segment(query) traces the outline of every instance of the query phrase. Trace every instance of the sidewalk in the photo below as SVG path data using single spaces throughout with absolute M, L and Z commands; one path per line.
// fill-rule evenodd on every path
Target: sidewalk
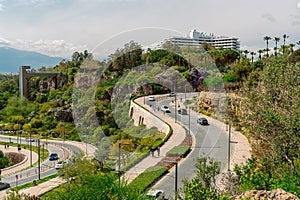
M 0 145 L 0 150 L 4 152 L 2 153 L 14 152 L 16 153 L 20 153 L 26 156 L 22 162 L 8 168 L 2 169 L 1 176 L 4 177 L 11 174 L 22 170 L 28 167 L 30 167 L 30 151 L 26 149 L 24 149 L 22 148 L 19 152 L 17 148 L 18 147 L 14 147 L 10 146 L 9 148 L 5 148 L 4 145 Z M 38 161 L 38 157 L 37 153 L 33 152 L 32 153 L 32 163 L 34 163 Z
M 186 132 L 184 128 L 178 124 L 177 123 L 176 124 L 174 119 L 168 116 L 168 114 L 163 114 L 163 112 L 159 111 L 155 111 L 151 110 L 150 106 L 145 104 L 144 106 L 143 102 L 144 102 L 143 98 L 139 98 L 135 100 L 138 104 L 142 105 L 160 118 L 164 120 L 171 126 L 173 130 L 173 134 L 172 135 L 169 139 L 160 149 L 160 155 L 158 158 L 156 151 L 154 154 L 155 156 L 153 157 L 149 155 L 136 165 L 128 170 L 125 174 L 125 180 L 129 183 L 148 168 L 152 166 L 154 166 L 162 160 L 166 155 L 166 153 L 174 147 L 180 145 L 185 138 L 186 136 Z

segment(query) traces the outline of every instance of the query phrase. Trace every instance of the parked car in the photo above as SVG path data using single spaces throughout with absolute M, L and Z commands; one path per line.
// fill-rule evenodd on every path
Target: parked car
M 203 125 L 208 125 L 208 120 L 206 118 L 202 117 L 202 118 L 197 119 L 197 123 Z
M 164 105 L 162 107 L 161 105 L 161 110 L 167 113 L 170 113 L 171 112 L 168 106 Z
M 150 199 L 159 200 L 164 200 L 165 198 L 165 194 L 163 190 L 155 189 L 151 189 L 147 192 L 146 196 Z
M 51 153 L 49 157 L 50 162 L 51 161 L 54 160 L 58 160 L 58 154 L 56 153 Z
M 178 114 L 187 115 L 187 110 L 185 109 L 179 109 L 178 112 Z
M 155 97 L 153 96 L 151 96 L 147 99 L 150 101 L 155 101 Z
M 55 168 L 56 169 L 62 169 L 63 168 L 66 163 L 67 165 L 67 162 L 65 161 L 60 161 L 56 163 Z
M 4 182 L 0 182 L 0 190 L 3 190 L 11 187 L 9 183 Z

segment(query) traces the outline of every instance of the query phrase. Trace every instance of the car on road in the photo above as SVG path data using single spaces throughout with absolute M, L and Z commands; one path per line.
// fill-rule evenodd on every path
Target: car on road
M 161 105 L 161 109 L 163 112 L 170 113 L 171 112 L 168 106 L 164 105 L 162 107 Z
M 0 182 L 0 190 L 3 190 L 11 187 L 9 183 L 4 182 Z
M 178 114 L 187 115 L 187 110 L 185 109 L 179 109 L 178 112 Z
M 202 117 L 198 119 L 197 118 L 197 123 L 203 125 L 208 125 L 208 120 L 206 118 Z
M 58 160 L 58 154 L 56 153 L 51 153 L 49 157 L 50 162 L 51 161 L 54 160 Z
M 35 138 L 26 138 L 25 141 L 28 142 L 35 142 Z
M 150 189 L 147 193 L 146 195 L 149 200 L 151 199 L 152 200 L 152 199 L 155 200 L 164 200 L 165 198 L 165 194 L 163 190 L 157 189 Z
M 63 168 L 66 163 L 67 165 L 67 162 L 65 161 L 60 161 L 55 164 L 55 169 L 62 169 Z
M 151 96 L 147 99 L 150 101 L 155 101 L 155 97 L 153 96 Z
M 167 94 L 168 97 L 172 97 L 175 96 L 175 92 L 171 92 Z

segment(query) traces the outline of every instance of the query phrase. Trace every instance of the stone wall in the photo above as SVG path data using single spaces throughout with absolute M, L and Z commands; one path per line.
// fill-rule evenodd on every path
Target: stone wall
M 135 126 L 141 125 L 145 125 L 147 128 L 156 127 L 159 131 L 164 133 L 167 135 L 169 132 L 170 128 L 166 122 L 154 115 L 146 109 L 140 105 L 133 101 L 131 101 L 130 107 L 129 114 L 134 123 Z

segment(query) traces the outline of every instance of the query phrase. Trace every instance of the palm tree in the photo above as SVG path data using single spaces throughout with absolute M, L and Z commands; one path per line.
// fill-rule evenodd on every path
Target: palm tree
M 275 45 L 274 49 L 275 51 L 275 56 L 277 56 L 278 44 L 278 43 L 280 40 L 280 38 L 278 37 L 274 37 Z
M 266 42 L 266 52 L 267 52 L 266 56 L 269 57 L 268 50 L 269 52 L 269 47 L 268 49 L 269 44 L 269 40 L 271 40 L 271 37 L 267 36 L 265 36 L 264 39 Z
M 283 36 L 283 54 L 285 54 L 285 46 L 286 40 L 289 36 L 285 34 Z
M 243 53 L 244 51 L 245 57 L 247 60 L 247 56 L 249 52 L 248 50 L 244 50 Z
M 297 42 L 296 43 L 300 48 L 300 41 L 299 41 Z
M 261 49 L 259 51 L 258 49 L 259 56 L 260 61 L 261 59 L 261 54 L 265 51 Z
M 288 46 L 290 46 L 290 50 L 292 54 L 294 51 L 294 49 L 293 49 L 295 46 L 296 45 L 292 43 Z
M 254 52 L 250 52 L 251 56 L 251 60 L 253 64 L 254 55 L 256 55 L 256 53 Z

